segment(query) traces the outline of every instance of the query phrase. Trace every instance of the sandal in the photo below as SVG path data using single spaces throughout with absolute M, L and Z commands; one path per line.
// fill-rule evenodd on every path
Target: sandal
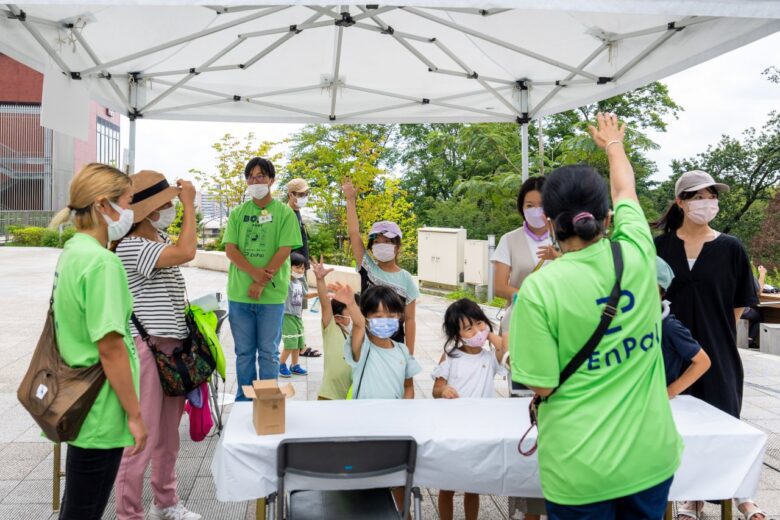
M 747 501 L 737 505 L 737 508 L 742 515 L 744 516 L 745 520 L 754 520 L 755 515 L 760 515 L 764 517 L 764 520 L 766 520 L 766 515 L 753 501 Z
M 310 348 L 306 348 L 305 352 L 300 353 L 300 356 L 307 357 L 319 357 L 322 355 L 318 350 L 314 350 Z
M 683 501 L 677 503 L 677 520 L 698 520 L 704 506 L 704 501 Z

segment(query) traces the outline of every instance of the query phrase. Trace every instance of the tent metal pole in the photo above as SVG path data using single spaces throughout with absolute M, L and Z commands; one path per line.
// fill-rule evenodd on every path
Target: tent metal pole
M 101 70 L 101 72 L 108 81 L 111 88 L 128 111 L 130 110 L 130 106 L 128 98 L 126 97 L 117 84 L 113 76 L 106 70 Z M 83 36 L 80 31 L 76 30 L 71 31 L 73 35 L 84 49 L 96 65 L 101 66 L 103 65 L 97 55 Z
M 261 12 L 257 13 L 220 25 L 191 34 L 138 52 L 106 62 L 100 67 L 95 66 L 81 71 L 81 75 L 95 72 L 102 68 L 109 68 L 119 64 L 155 53 L 206 36 L 264 17 L 289 8 L 289 4 L 270 8 Z
M 486 41 L 548 64 L 595 80 L 599 80 L 597 76 L 586 71 L 571 66 L 559 61 L 491 36 L 475 30 L 428 13 L 412 7 L 402 7 L 403 10 L 453 29 Z
M 236 102 L 237 100 L 233 98 L 226 98 L 226 99 L 211 101 L 175 106 L 144 112 L 144 117 L 148 117 L 159 114 L 177 111 L 188 110 L 188 109 L 205 107 L 218 105 Z
M 528 179 L 529 175 L 529 154 L 528 131 L 528 123 L 522 123 L 520 126 L 521 148 L 522 160 L 522 181 L 524 182 Z
M 343 27 L 339 26 L 337 31 L 333 70 L 331 81 L 331 98 L 329 119 L 333 122 L 336 118 L 336 106 L 339 84 L 339 75 L 342 50 L 343 32 Z
M 289 106 L 254 100 L 256 99 L 247 99 L 246 101 L 249 103 L 261 106 L 264 106 L 284 111 L 291 112 L 299 114 L 307 115 L 319 118 L 327 122 L 329 119 L 328 115 L 307 110 L 298 108 L 289 107 Z
M 35 27 L 27 21 L 26 14 L 17 6 L 13 4 L 7 4 L 7 6 L 15 17 L 33 37 L 64 73 L 70 75 L 71 71 L 62 59 Z
M 678 32 L 684 29 L 684 24 L 681 29 L 671 25 L 667 31 L 658 38 L 645 49 L 626 64 L 611 77 L 613 81 L 618 79 L 624 75 L 648 56 L 656 50 Z M 681 25 L 686 23 L 691 19 L 688 17 L 681 21 Z
M 136 117 L 131 117 L 129 125 L 129 148 L 128 152 L 127 173 L 128 175 L 132 175 L 135 171 L 135 162 L 136 140 Z

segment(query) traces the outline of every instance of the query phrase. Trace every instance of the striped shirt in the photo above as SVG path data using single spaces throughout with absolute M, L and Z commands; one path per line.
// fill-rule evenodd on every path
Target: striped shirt
M 158 242 L 135 236 L 130 236 L 122 240 L 117 247 L 116 253 L 122 262 L 127 273 L 129 288 L 133 297 L 133 311 L 150 336 L 184 339 L 189 335 L 184 315 L 185 305 L 185 281 L 178 266 L 154 268 L 164 249 L 172 244 L 166 235 L 161 233 L 164 242 Z M 131 331 L 134 336 L 141 335 L 131 322 Z

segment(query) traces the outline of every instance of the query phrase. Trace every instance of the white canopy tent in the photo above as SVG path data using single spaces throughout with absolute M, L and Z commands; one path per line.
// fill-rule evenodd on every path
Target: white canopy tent
M 243 5 L 194 5 L 180 1 L 133 1 L 131 5 L 103 1 L 71 6 L 63 2 L 9 4 L 0 9 L 0 51 L 46 74 L 69 78 L 68 93 L 80 90 L 130 117 L 132 171 L 136 119 L 314 123 L 519 122 L 524 154 L 523 175 L 527 175 L 527 125 L 531 120 L 624 92 L 684 69 L 780 30 L 780 0 L 580 0 L 503 0 L 484 2 L 418 0 L 400 5 L 338 5 L 323 3 Z M 711 82 L 729 81 L 728 71 Z

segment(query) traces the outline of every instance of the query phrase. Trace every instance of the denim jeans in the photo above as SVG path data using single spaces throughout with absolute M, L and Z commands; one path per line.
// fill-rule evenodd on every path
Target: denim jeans
M 284 304 L 254 304 L 229 301 L 229 321 L 235 345 L 237 381 L 238 385 L 236 396 L 236 401 L 245 401 L 249 400 L 244 396 L 242 385 L 251 385 L 255 379 L 277 379 L 279 369 L 279 346 L 281 339 Z
M 659 484 L 634 494 L 606 501 L 576 506 L 568 506 L 546 501 L 546 506 L 549 520 L 663 520 L 665 513 L 669 492 L 672 482 L 673 476 Z

